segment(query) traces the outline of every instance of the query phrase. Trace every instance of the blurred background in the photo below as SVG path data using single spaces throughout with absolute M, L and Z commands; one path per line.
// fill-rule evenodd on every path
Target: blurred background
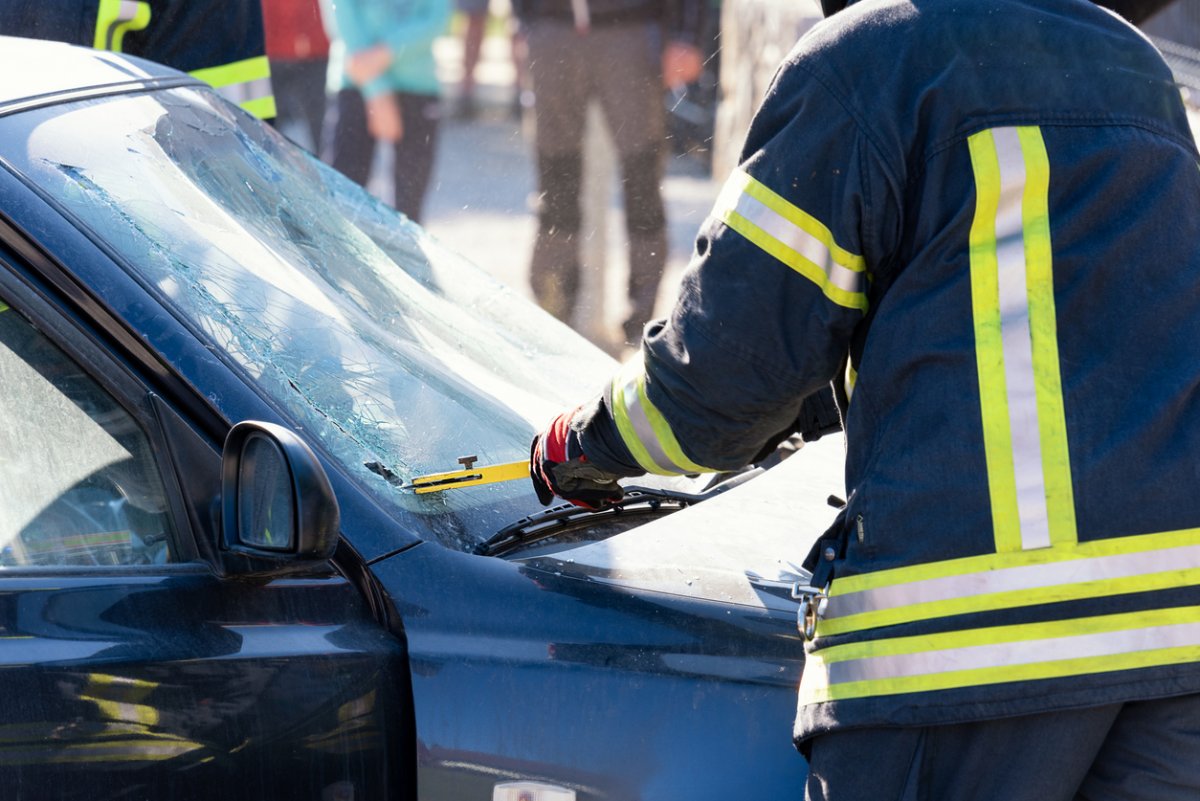
M 534 156 L 534 96 L 517 42 L 510 0 L 477 0 L 474 14 L 459 0 L 443 34 L 433 42 L 441 109 L 435 154 L 421 222 L 433 235 L 527 297 L 531 297 L 529 268 L 537 224 L 537 180 Z M 753 113 L 777 67 L 799 36 L 822 17 L 817 0 L 705 0 L 699 25 L 703 67 L 695 81 L 664 91 L 668 136 L 662 192 L 666 208 L 668 248 L 666 272 L 658 294 L 657 312 L 666 314 L 692 250 L 694 236 L 719 192 L 722 177 L 736 165 L 741 141 Z M 618 159 L 598 104 L 592 103 L 585 137 L 580 258 L 584 276 L 571 324 L 614 357 L 629 355 L 630 345 L 622 335 L 621 322 L 630 311 L 626 293 L 628 254 Z M 1175 70 L 1194 121 L 1200 120 L 1200 0 L 1177 0 L 1141 27 L 1160 47 Z M 374 194 L 390 201 L 394 174 L 392 149 L 378 145 L 367 186 Z M 295 141 L 313 148 L 312 137 L 302 124 L 281 114 L 278 126 Z M 318 0 L 265 0 L 264 4 L 304 4 Z M 464 54 L 476 62 L 469 79 L 464 68 Z

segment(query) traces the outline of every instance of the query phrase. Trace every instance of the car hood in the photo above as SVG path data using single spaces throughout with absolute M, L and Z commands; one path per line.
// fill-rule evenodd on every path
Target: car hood
M 631 589 L 770 609 L 793 610 L 796 603 L 790 596 L 792 585 L 809 577 L 801 565 L 814 541 L 828 528 L 836 513 L 829 497 L 844 498 L 844 437 L 829 436 L 808 445 L 764 474 L 725 493 L 603 541 L 522 560 L 527 566 Z

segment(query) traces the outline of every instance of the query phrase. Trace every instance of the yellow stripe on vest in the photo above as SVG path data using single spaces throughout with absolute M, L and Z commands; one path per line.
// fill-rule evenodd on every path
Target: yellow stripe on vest
M 976 211 L 970 234 L 970 270 L 983 434 L 997 552 L 1036 549 L 1077 540 L 1057 344 L 1048 209 L 1049 164 L 1041 134 L 1037 127 L 992 129 L 973 135 L 968 142 L 976 185 Z

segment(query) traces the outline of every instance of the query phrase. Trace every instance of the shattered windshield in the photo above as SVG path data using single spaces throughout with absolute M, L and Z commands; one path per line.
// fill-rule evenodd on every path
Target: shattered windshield
M 413 515 L 427 533 L 454 548 L 469 548 L 515 518 L 540 508 L 526 480 L 421 496 L 394 486 L 419 475 L 460 469 L 459 456 L 475 455 L 481 465 L 525 459 L 533 432 L 565 405 L 596 390 L 614 366 L 610 358 L 478 269 L 440 247 L 424 231 L 269 129 L 234 111 L 205 90 L 174 89 L 147 94 L 98 99 L 18 115 L 5 121 L 24 130 L 6 140 L 25 145 L 5 158 L 82 221 L 223 353 L 355 479 L 386 505 Z

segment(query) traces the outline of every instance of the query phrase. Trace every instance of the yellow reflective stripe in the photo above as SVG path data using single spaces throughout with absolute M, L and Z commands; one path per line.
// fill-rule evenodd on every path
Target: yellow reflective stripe
M 1007 397 L 1004 380 L 1004 358 L 1001 330 L 995 224 L 1000 196 L 1000 170 L 991 131 L 984 131 L 969 138 L 968 143 L 976 184 L 976 210 L 969 236 L 970 270 L 975 341 L 984 446 L 996 549 L 1000 553 L 1018 551 L 1021 547 Z
M 896 624 L 971 613 L 1200 585 L 1200 538 L 1193 536 L 1193 543 L 1173 548 L 1106 555 L 1068 561 L 1022 566 L 885 587 L 847 595 L 839 594 L 836 579 L 833 583 L 823 619 L 818 624 L 818 636 L 828 636 Z
M 223 65 L 195 70 L 189 74 L 215 88 L 222 96 L 258 117 L 263 118 L 275 115 L 275 103 L 271 86 L 269 61 L 265 55 Z
M 648 472 L 665 475 L 716 471 L 698 465 L 686 457 L 667 421 L 646 394 L 644 373 L 639 360 L 625 364 L 614 379 L 611 388 L 612 412 L 620 435 L 627 448 L 641 467 Z
M 270 119 L 277 116 L 276 102 L 274 96 L 273 96 L 244 101 L 239 104 L 241 108 L 259 119 Z
M 968 142 L 976 183 L 976 209 L 970 236 L 972 299 L 983 434 L 996 548 L 999 552 L 1040 548 L 1077 539 L 1057 347 L 1048 209 L 1049 165 L 1040 131 L 1035 127 L 991 129 L 970 137 Z
M 929 691 L 1051 678 L 1059 678 L 1200 661 L 1200 607 L 1181 607 L 1041 623 L 1015 625 L 851 644 L 815 651 L 807 656 L 800 692 L 801 703 Z
M 640 467 L 647 472 L 657 474 L 667 474 L 666 469 L 654 461 L 637 431 L 629 413 L 630 404 L 626 394 L 636 395 L 636 384 L 628 378 L 628 365 L 613 379 L 611 387 L 611 409 L 618 432 L 623 442 Z
M 2 313 L 7 311 L 11 308 L 10 307 L 2 301 L 0 301 L 0 313 Z
M 1066 562 L 1114 554 L 1127 554 L 1180 547 L 1200 543 L 1200 529 L 1193 528 L 1174 531 L 1080 542 L 1074 545 L 1020 552 L 986 554 L 836 578 L 831 587 L 831 594 L 845 595 L 874 588 L 905 584 L 951 576 L 966 576 L 1021 566 Z
M 190 75 L 211 85 L 216 88 L 220 88 L 237 84 L 243 84 L 270 77 L 269 61 L 265 55 L 222 65 L 190 71 Z
M 1052 253 L 1048 202 L 1050 173 L 1049 161 L 1041 131 L 1036 127 L 1017 128 L 1026 164 L 1026 190 L 1023 202 L 1024 230 L 1029 292 L 1029 323 L 1033 346 L 1033 369 L 1035 380 L 1047 521 L 1051 543 L 1070 544 L 1078 540 L 1060 366 L 1052 268 Z
M 638 377 L 637 388 L 641 408 L 646 416 L 655 436 L 655 442 L 674 466 L 682 468 L 684 473 L 717 472 L 709 468 L 703 467 L 690 460 L 684 453 L 669 424 L 646 394 L 644 374 Z
M 129 30 L 143 30 L 148 26 L 151 16 L 151 9 L 149 3 L 139 0 L 100 0 L 99 4 L 93 44 L 95 49 L 121 52 L 123 45 L 123 37 Z
M 819 221 L 738 168 L 730 176 L 717 199 L 712 215 L 767 253 L 817 285 L 827 298 L 843 307 L 865 311 L 868 305 L 864 289 L 865 259 L 837 245 L 830 230 Z
M 80 695 L 81 699 L 90 701 L 96 705 L 102 717 L 108 720 L 142 724 L 146 726 L 155 726 L 159 720 L 158 710 L 151 705 L 140 703 L 158 687 L 159 683 L 128 677 L 97 673 L 90 673 L 86 687 Z
M 148 742 L 141 736 L 124 739 L 105 739 L 95 742 L 64 742 L 53 752 L 47 755 L 44 747 L 40 752 L 46 756 L 39 760 L 5 758 L 6 754 L 0 753 L 0 763 L 7 764 L 55 764 L 122 763 L 156 761 L 171 759 L 203 747 L 201 743 L 181 738 L 169 740 L 152 740 Z

